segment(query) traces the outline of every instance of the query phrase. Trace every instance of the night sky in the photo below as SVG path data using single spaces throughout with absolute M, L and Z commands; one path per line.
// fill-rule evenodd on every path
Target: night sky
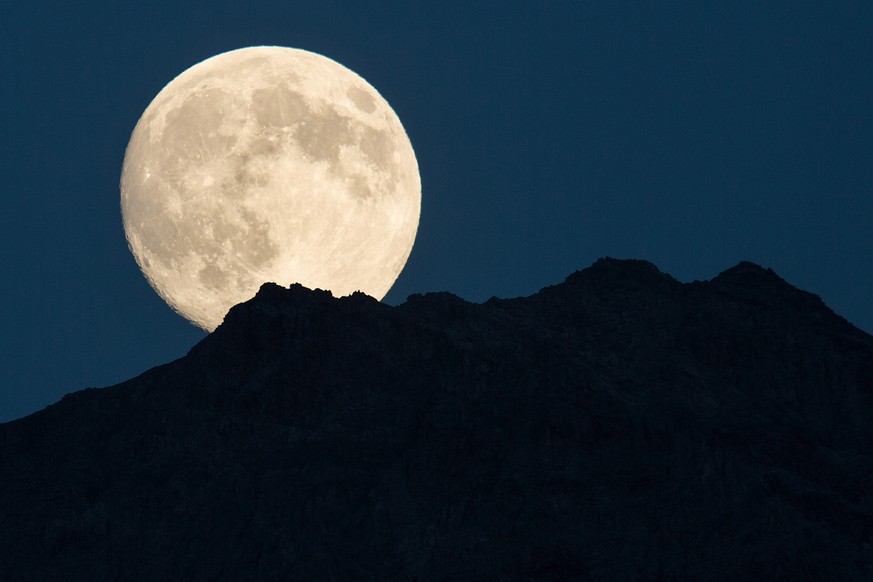
M 792 284 L 820 295 L 831 308 L 865 331 L 873 327 L 873 2 L 513 2 L 338 2 L 334 1 L 42 2 L 6 2 L 0 14 L 0 158 L 2 162 L 2 294 L 0 422 L 25 416 L 80 388 L 114 384 L 184 355 L 205 334 L 169 309 L 145 281 L 127 247 L 120 218 L 118 182 L 125 148 L 138 117 L 162 87 L 189 66 L 220 52 L 252 45 L 281 45 L 319 52 L 350 68 L 370 82 L 396 110 L 415 148 L 423 184 L 421 224 L 409 262 L 385 302 L 399 304 L 410 294 L 446 290 L 472 301 L 531 294 L 604 256 L 647 259 L 682 281 L 710 278 L 744 259 L 770 267 Z

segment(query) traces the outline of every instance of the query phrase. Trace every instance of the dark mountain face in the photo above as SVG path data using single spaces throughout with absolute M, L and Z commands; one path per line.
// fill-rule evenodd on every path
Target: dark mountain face
M 681 284 L 647 262 L 605 259 L 530 297 L 471 304 L 444 292 L 416 296 L 393 308 L 360 294 L 336 300 L 326 292 L 265 284 L 254 299 L 231 309 L 223 324 L 184 357 L 112 388 L 83 390 L 30 417 L 0 426 L 0 580 L 873 580 L 873 339 L 833 313 L 815 296 L 793 288 L 770 271 L 745 262 L 708 281 Z

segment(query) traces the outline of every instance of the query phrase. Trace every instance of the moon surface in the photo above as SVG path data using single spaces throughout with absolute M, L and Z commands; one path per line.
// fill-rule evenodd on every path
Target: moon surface
M 280 47 L 251 47 L 219 54 L 184 71 L 156 96 L 136 124 L 126 151 L 120 183 L 123 224 L 129 247 L 150 284 L 173 309 L 208 332 L 217 327 L 230 307 L 254 296 L 261 284 L 269 281 L 331 290 L 338 297 L 360 290 L 380 300 L 388 292 L 408 259 L 419 223 L 421 188 L 418 166 L 410 141 L 396 114 L 378 92 L 354 72 L 323 56 L 303 50 Z

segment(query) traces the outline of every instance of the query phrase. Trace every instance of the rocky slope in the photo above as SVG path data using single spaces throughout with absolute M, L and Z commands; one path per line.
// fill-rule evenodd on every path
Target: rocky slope
M 647 262 L 605 259 L 530 297 L 473 304 L 446 293 L 420 294 L 393 308 L 360 294 L 336 300 L 326 292 L 265 284 L 255 298 L 232 309 L 221 326 L 182 358 L 113 387 L 80 391 L 25 419 L 0 425 L 0 580 L 869 580 L 873 569 L 873 339 L 830 311 L 817 297 L 790 286 L 771 271 L 744 262 L 709 281 L 681 284 Z

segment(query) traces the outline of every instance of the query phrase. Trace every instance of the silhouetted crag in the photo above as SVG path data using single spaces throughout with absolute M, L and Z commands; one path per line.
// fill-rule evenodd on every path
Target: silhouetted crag
M 417 295 L 395 308 L 359 294 L 337 300 L 325 292 L 265 284 L 255 298 L 230 310 L 225 323 L 182 358 L 112 388 L 83 390 L 30 417 L 0 426 L 0 580 L 793 580 L 871 580 L 873 570 L 873 339 L 830 311 L 817 297 L 788 285 L 771 271 L 744 262 L 709 281 L 681 284 L 648 262 L 605 259 L 530 297 L 471 304 L 447 293 Z

